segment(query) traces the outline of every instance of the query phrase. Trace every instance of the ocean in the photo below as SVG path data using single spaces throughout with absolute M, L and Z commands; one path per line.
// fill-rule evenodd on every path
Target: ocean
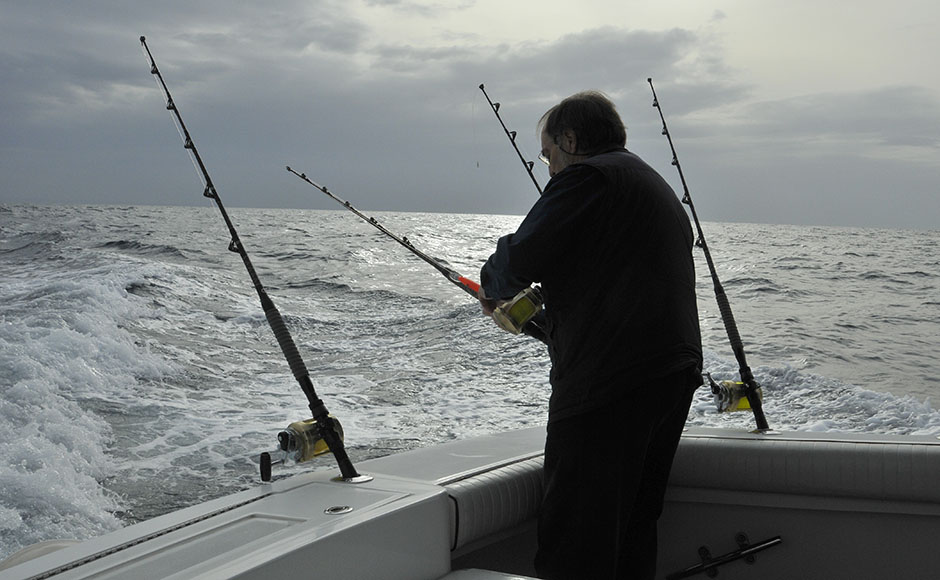
M 36 541 L 54 538 L 87 538 L 258 483 L 257 455 L 276 446 L 276 434 L 290 422 L 309 417 L 306 400 L 278 348 L 240 258 L 228 250 L 229 235 L 216 208 L 206 207 L 0 206 L 0 558 Z M 479 306 L 435 270 L 349 212 L 227 208 L 264 285 L 285 318 L 321 397 L 343 426 L 353 462 L 454 439 L 544 424 L 549 390 L 547 353 L 536 340 L 503 332 L 480 314 Z M 764 392 L 764 409 L 771 427 L 780 430 L 862 432 L 940 436 L 940 357 L 940 232 L 719 223 L 703 223 L 708 243 L 731 303 L 751 367 Z M 473 280 L 500 235 L 512 231 L 522 217 L 510 216 L 375 212 L 369 215 Z M 706 368 L 717 380 L 735 379 L 738 371 L 721 321 L 703 255 L 695 249 Z M 752 414 L 717 414 L 709 389 L 701 388 L 693 404 L 688 424 L 754 429 Z M 336 465 L 328 456 L 312 464 L 275 468 L 275 477 Z

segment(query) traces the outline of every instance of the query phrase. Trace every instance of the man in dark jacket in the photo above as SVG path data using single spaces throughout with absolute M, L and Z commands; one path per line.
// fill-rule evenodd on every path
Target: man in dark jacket
M 541 283 L 552 366 L 550 377 L 552 388 L 545 454 L 545 494 L 540 519 L 536 570 L 542 578 L 653 578 L 656 564 L 656 529 L 671 465 L 695 388 L 701 384 L 702 351 L 696 304 L 691 224 L 669 184 L 641 159 L 625 149 L 626 132 L 614 105 L 600 92 L 574 94 L 548 111 L 539 122 L 542 148 L 540 158 L 548 164 L 551 180 L 516 232 L 502 237 L 481 271 L 481 300 L 485 314 L 533 283 Z

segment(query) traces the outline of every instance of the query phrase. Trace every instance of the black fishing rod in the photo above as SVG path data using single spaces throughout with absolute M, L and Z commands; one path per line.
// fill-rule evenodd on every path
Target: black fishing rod
M 762 408 L 762 404 L 758 391 L 759 387 L 747 362 L 743 344 L 736 325 L 729 301 L 717 274 L 715 266 L 706 243 L 704 233 L 697 215 L 670 133 L 651 78 L 647 78 L 653 94 L 653 107 L 657 108 L 663 124 L 662 134 L 667 137 L 672 153 L 672 165 L 677 168 L 684 192 L 682 202 L 690 207 L 698 235 L 696 243 L 703 250 L 714 286 L 714 290 L 720 313 L 736 359 L 740 367 L 739 371 L 744 387 L 744 393 L 754 414 L 758 432 L 765 432 L 770 429 Z
M 476 282 L 461 275 L 438 260 L 428 255 L 414 247 L 407 237 L 399 236 L 387 229 L 374 218 L 364 214 L 353 206 L 349 202 L 338 197 L 330 191 L 327 187 L 319 185 L 308 178 L 305 173 L 299 173 L 287 165 L 288 171 L 323 193 L 380 231 L 400 244 L 443 274 L 447 279 L 472 296 L 477 298 L 480 285 Z
M 203 195 L 214 200 L 231 234 L 230 250 L 240 255 L 259 297 L 264 313 L 295 378 L 306 396 L 313 416 L 313 422 L 307 422 L 305 428 L 313 431 L 291 430 L 294 436 L 321 438 L 337 459 L 343 480 L 353 482 L 371 478 L 359 475 L 345 451 L 341 435 L 341 428 L 327 410 L 323 402 L 317 395 L 304 362 L 291 336 L 281 315 L 267 294 L 231 221 L 201 157 L 194 144 L 188 130 L 146 43 L 145 37 L 141 36 L 140 41 L 151 66 L 151 70 L 164 94 L 167 109 L 173 112 L 175 122 L 184 142 L 184 148 L 189 151 L 203 179 L 205 186 Z M 282 435 L 282 450 L 288 451 L 286 430 Z M 264 480 L 265 469 L 263 465 L 261 474 Z M 302 445 L 306 442 L 301 440 L 298 444 Z
M 517 131 L 509 131 L 499 113 L 500 103 L 492 101 L 486 92 L 484 84 L 480 84 L 479 86 L 490 106 L 496 116 L 506 135 L 509 139 L 520 160 L 523 164 L 529 176 L 541 196 L 542 190 L 533 172 L 534 161 L 526 160 L 516 143 Z
M 286 170 L 323 193 L 401 245 L 436 269 L 451 282 L 467 293 L 475 298 L 479 297 L 480 284 L 463 276 L 437 259 L 417 249 L 406 237 L 397 235 L 389 230 L 375 219 L 362 213 L 347 201 L 337 196 L 326 187 L 318 184 L 307 177 L 305 173 L 299 173 L 287 165 Z M 547 333 L 537 324 L 530 320 L 531 316 L 521 324 L 515 324 L 519 329 L 506 328 L 512 332 L 521 332 L 538 339 L 547 344 Z M 536 305 L 529 300 L 520 298 L 519 302 L 511 302 L 513 306 L 517 306 L 519 310 L 513 310 L 512 306 L 501 311 L 506 312 L 516 321 L 522 320 L 525 315 L 533 308 L 540 308 L 541 304 Z

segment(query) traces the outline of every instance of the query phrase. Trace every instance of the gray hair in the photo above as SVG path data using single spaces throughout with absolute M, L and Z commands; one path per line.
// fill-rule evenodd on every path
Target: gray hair
M 626 129 L 614 105 L 607 96 L 600 92 L 591 90 L 580 92 L 566 98 L 546 112 L 539 121 L 537 127 L 539 136 L 544 133 L 555 140 L 567 130 L 573 131 L 577 138 L 577 151 L 569 152 L 578 155 L 592 155 L 613 148 L 626 147 Z

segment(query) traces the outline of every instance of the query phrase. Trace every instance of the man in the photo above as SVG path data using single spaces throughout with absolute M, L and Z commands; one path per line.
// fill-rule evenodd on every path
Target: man
M 552 579 L 653 578 L 656 564 L 656 528 L 671 465 L 696 387 L 701 384 L 702 354 L 694 285 L 691 224 L 669 184 L 637 156 L 626 150 L 626 130 L 613 104 L 597 91 L 572 95 L 548 111 L 539 122 L 542 149 L 540 158 L 548 164 L 551 180 L 516 232 L 502 237 L 481 271 L 481 300 L 485 314 L 533 283 L 541 283 L 551 359 L 551 393 L 545 453 L 545 496 L 539 522 L 539 547 L 535 563 L 539 577 Z

